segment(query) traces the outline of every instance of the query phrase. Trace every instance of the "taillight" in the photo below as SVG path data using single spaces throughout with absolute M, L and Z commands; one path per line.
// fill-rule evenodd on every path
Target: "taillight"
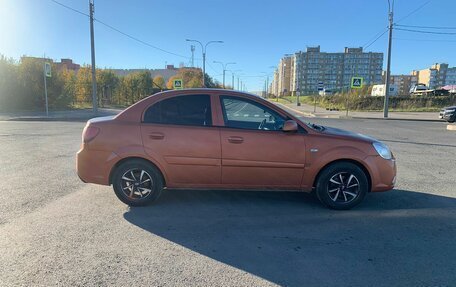
M 94 139 L 99 133 L 100 131 L 100 129 L 96 127 L 90 126 L 86 126 L 84 129 L 82 137 L 84 143 L 87 143 Z

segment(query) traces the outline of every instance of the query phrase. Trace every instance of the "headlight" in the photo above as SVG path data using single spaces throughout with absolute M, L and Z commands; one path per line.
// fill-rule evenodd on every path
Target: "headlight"
M 388 146 L 383 143 L 379 142 L 375 142 L 374 141 L 373 146 L 379 155 L 383 158 L 388 160 L 392 159 L 392 154 Z

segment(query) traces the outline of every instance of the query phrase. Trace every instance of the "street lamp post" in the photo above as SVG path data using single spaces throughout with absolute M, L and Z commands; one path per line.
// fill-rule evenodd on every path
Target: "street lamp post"
M 233 62 L 224 63 L 220 61 L 213 61 L 213 63 L 218 63 L 222 65 L 223 73 L 223 87 L 225 90 L 225 79 L 226 67 L 229 65 L 233 65 L 237 63 Z
M 231 80 L 232 85 L 232 89 L 235 90 L 235 73 L 243 71 L 240 69 L 236 70 L 228 70 L 226 71 L 230 71 L 232 75 L 232 82 Z M 239 75 L 238 77 L 238 86 L 239 84 Z
M 200 44 L 202 49 L 203 63 L 203 77 L 202 81 L 203 83 L 203 87 L 206 87 L 206 83 L 205 74 L 206 76 L 205 70 L 205 66 L 206 54 L 207 46 L 212 43 L 223 43 L 223 41 L 210 41 L 203 45 L 203 43 L 197 40 L 190 39 L 186 39 L 186 41 L 191 42 L 195 42 Z

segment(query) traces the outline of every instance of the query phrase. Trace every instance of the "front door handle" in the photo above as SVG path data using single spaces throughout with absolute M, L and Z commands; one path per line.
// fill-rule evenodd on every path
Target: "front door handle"
M 159 140 L 163 139 L 164 138 L 164 134 L 159 132 L 153 132 L 155 133 L 150 133 L 149 136 L 150 139 Z
M 241 143 L 245 140 L 241 137 L 237 136 L 230 136 L 229 138 L 228 136 L 228 140 L 230 143 L 239 144 Z

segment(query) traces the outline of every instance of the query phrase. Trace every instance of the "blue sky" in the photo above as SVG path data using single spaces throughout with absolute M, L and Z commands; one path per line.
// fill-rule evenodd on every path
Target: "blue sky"
M 255 76 L 274 71 L 269 67 L 277 64 L 281 56 L 301 50 L 305 50 L 306 46 L 320 45 L 322 50 L 330 52 L 342 51 L 345 46 L 356 47 L 363 46 L 387 27 L 387 0 L 320 0 L 316 1 L 300 0 L 267 1 L 239 0 L 226 1 L 216 0 L 172 0 L 133 0 L 127 1 L 95 0 L 95 17 L 131 35 L 158 47 L 187 57 L 174 56 L 149 47 L 128 38 L 100 24 L 95 22 L 96 61 L 98 67 L 127 68 L 161 68 L 168 64 L 189 63 L 190 44 L 184 40 L 191 37 L 202 41 L 222 40 L 226 43 L 210 45 L 207 52 L 207 73 L 221 81 L 221 67 L 212 61 L 236 62 L 232 69 L 240 69 L 249 90 L 258 90 L 262 88 L 265 79 Z M 40 56 L 44 54 L 54 59 L 71 58 L 78 64 L 90 63 L 90 43 L 88 18 L 58 5 L 50 0 L 0 0 L 0 54 L 18 59 L 21 55 Z M 445 62 L 456 67 L 456 35 L 435 35 L 395 30 L 391 68 L 393 73 L 408 73 L 413 69 L 425 68 L 436 62 Z M 395 20 L 404 25 L 437 26 L 456 26 L 454 19 L 456 0 L 395 0 Z M 88 0 L 57 0 L 62 3 L 88 14 Z M 366 50 L 386 53 L 387 43 L 387 33 Z M 201 65 L 201 50 L 197 45 L 196 64 Z M 399 20 L 425 3 L 424 7 L 403 20 Z M 436 30 L 443 32 L 456 32 L 456 30 Z M 232 81 L 229 75 L 227 82 Z

